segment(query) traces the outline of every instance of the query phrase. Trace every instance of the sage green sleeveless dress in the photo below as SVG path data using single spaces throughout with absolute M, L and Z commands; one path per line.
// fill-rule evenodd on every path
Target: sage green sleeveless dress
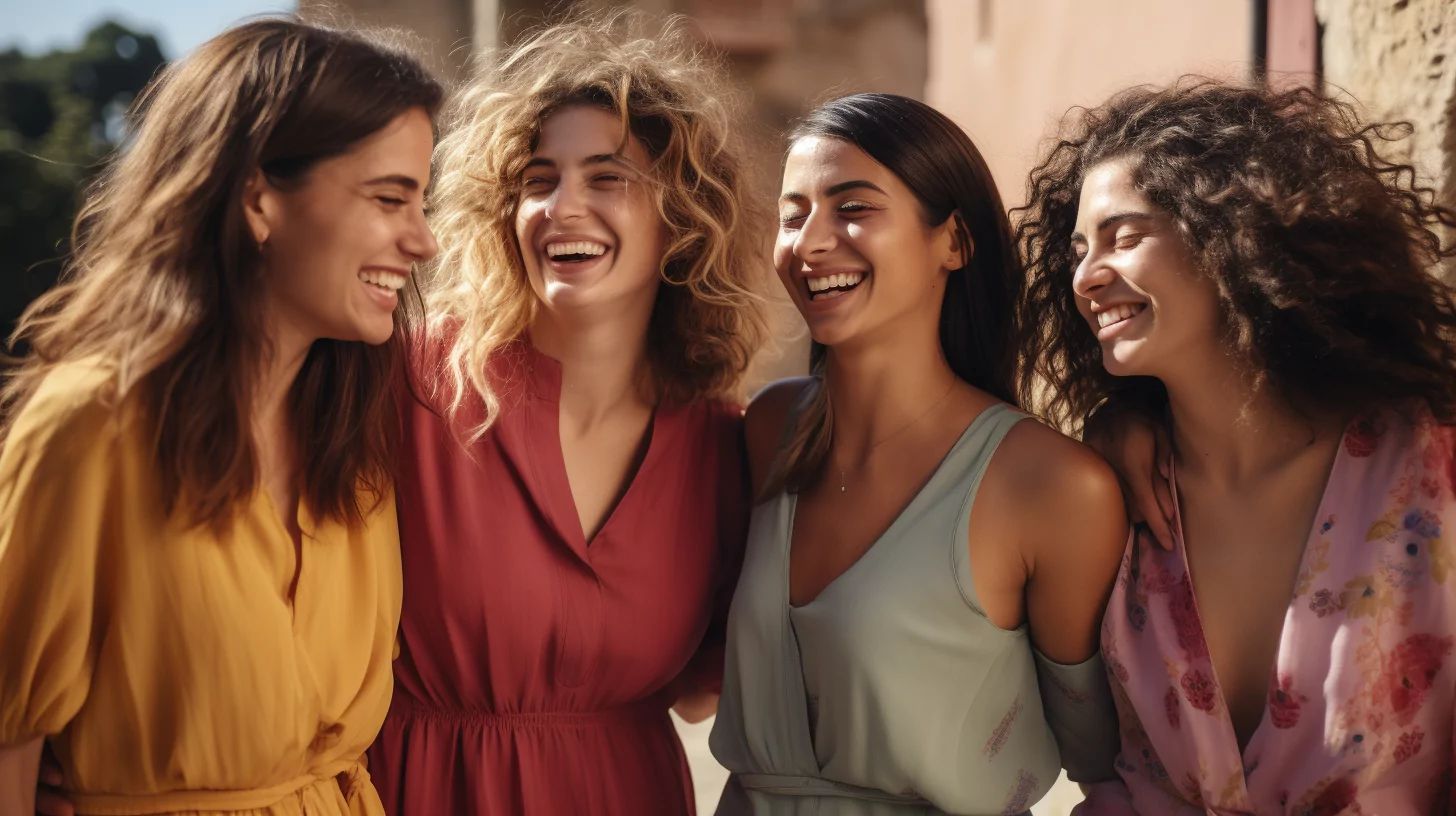
M 1001 439 L 1024 415 L 1000 403 L 975 418 L 919 493 L 863 556 L 808 604 L 794 608 L 789 601 L 789 551 L 796 496 L 783 493 L 757 507 L 752 518 L 745 562 L 730 612 L 723 696 L 710 742 L 715 758 L 732 773 L 716 811 L 721 816 L 902 816 L 932 814 L 1020 814 L 1043 796 L 1065 766 L 1074 782 L 1115 778 L 1112 762 L 1119 745 L 1115 712 L 1100 657 L 1072 666 L 1056 664 L 1033 649 L 1024 626 L 1008 632 L 992 624 L 978 606 L 969 564 L 968 524 L 977 488 Z

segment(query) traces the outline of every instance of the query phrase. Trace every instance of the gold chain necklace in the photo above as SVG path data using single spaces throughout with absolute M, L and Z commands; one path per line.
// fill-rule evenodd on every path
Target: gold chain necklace
M 951 383 L 946 392 L 926 409 L 907 423 L 889 435 L 873 443 L 863 456 L 865 463 L 879 446 L 901 434 L 916 424 L 946 399 L 954 388 L 956 381 L 953 377 Z M 846 474 L 859 471 L 865 464 L 860 465 L 852 468 L 837 467 L 840 477 L 840 492 L 846 492 Z

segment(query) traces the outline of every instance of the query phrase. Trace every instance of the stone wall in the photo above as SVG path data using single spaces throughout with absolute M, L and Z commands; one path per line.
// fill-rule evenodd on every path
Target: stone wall
M 1323 27 L 1322 46 L 1323 74 L 1327 87 L 1344 89 L 1360 104 L 1372 121 L 1410 121 L 1415 127 L 1410 138 L 1393 146 L 1390 156 L 1414 163 L 1422 180 L 1436 190 L 1444 203 L 1456 206 L 1456 64 L 1456 3 L 1449 0 L 1317 0 L 1316 13 Z M 1449 280 L 1456 280 L 1456 263 L 1448 261 L 1444 271 Z

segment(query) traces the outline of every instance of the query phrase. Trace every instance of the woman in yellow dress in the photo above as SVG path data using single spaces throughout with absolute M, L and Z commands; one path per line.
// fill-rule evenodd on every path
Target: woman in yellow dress
M 66 794 L 81 814 L 203 812 L 294 814 L 381 813 L 361 760 L 388 708 L 401 586 L 391 467 L 397 422 L 391 385 L 402 357 L 393 336 L 409 310 L 400 301 L 412 267 L 437 252 L 422 212 L 441 88 L 414 60 L 381 43 L 287 19 L 268 19 L 235 27 L 168 68 L 142 95 L 127 140 L 78 216 L 76 248 L 66 282 L 31 307 L 16 332 L 30 352 L 5 378 L 0 456 L 0 816 L 30 815 L 42 742 L 49 741 L 64 773 Z

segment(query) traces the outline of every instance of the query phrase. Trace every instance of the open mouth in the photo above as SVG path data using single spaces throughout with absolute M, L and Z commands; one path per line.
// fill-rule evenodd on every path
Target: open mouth
M 604 254 L 609 249 L 606 245 L 598 242 L 590 241 L 573 241 L 571 242 L 551 243 L 546 246 L 546 254 L 551 261 L 564 264 L 581 263 L 593 260 Z
M 863 272 L 850 272 L 816 277 L 809 277 L 805 279 L 809 292 L 810 301 L 826 300 L 839 297 L 853 290 L 865 280 L 866 276 Z
M 403 288 L 407 280 L 407 276 L 402 274 L 383 270 L 370 269 L 372 270 L 361 270 L 358 274 L 359 279 L 363 282 L 389 293 L 393 293 Z
M 1131 319 L 1144 311 L 1147 304 L 1141 303 L 1128 303 L 1110 307 L 1096 314 L 1099 329 L 1105 329 Z

